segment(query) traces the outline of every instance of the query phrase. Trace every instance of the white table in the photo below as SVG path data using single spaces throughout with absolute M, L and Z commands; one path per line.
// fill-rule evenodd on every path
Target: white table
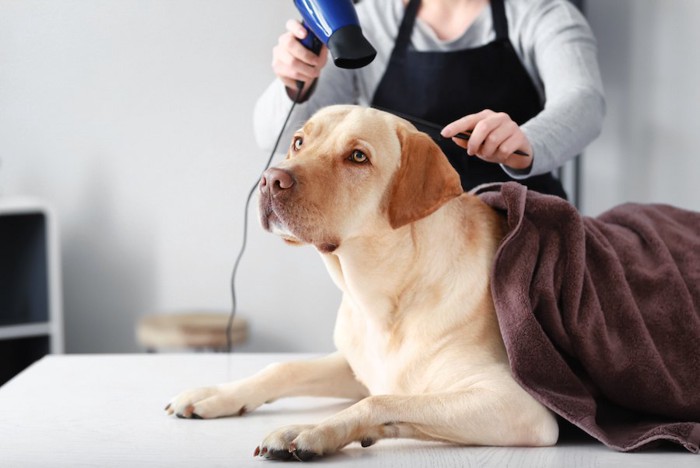
M 193 354 L 181 355 L 75 355 L 46 357 L 0 388 L 0 467 L 181 467 L 252 467 L 279 466 L 277 462 L 252 457 L 253 451 L 267 433 L 282 425 L 317 421 L 347 406 L 346 401 L 308 398 L 281 400 L 240 418 L 226 418 L 215 420 L 183 420 L 166 416 L 163 409 L 171 396 L 189 387 L 213 384 L 248 375 L 270 362 L 310 356 L 285 354 Z M 357 444 L 350 445 L 339 454 L 312 462 L 315 466 L 410 467 L 579 467 L 700 467 L 700 457 L 680 450 L 667 449 L 633 454 L 617 453 L 591 440 L 578 439 L 549 448 L 516 448 L 460 447 L 425 442 L 386 440 L 364 449 Z

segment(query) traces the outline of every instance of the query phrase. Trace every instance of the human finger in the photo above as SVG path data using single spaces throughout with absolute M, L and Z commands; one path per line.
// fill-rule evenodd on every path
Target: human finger
M 325 60 L 326 54 L 322 58 L 309 51 L 290 33 L 285 33 L 279 40 L 278 44 L 273 49 L 273 56 L 272 65 L 273 71 L 278 77 L 304 81 L 309 81 L 315 79 L 319 75 L 322 65 L 321 61 Z
M 468 142 L 467 149 L 468 154 L 475 155 L 482 155 L 482 146 L 486 141 L 487 137 L 498 127 L 504 123 L 508 117 L 503 113 L 492 113 L 487 115 L 476 123 L 473 128 Z
M 322 66 L 321 61 L 321 56 L 316 54 L 310 50 L 306 48 L 294 34 L 288 32 L 279 37 L 278 45 L 289 53 L 293 57 L 310 66 L 317 67 Z
M 306 29 L 298 20 L 292 19 L 288 19 L 285 24 L 286 30 L 293 35 L 298 39 L 301 40 L 305 39 L 308 33 Z
M 308 64 L 321 68 L 324 66 L 327 60 L 328 50 L 326 46 L 322 46 L 318 55 L 311 51 L 301 44 L 302 50 L 295 46 L 294 45 L 294 50 L 291 51 L 296 57 Z M 309 33 L 305 27 L 298 21 L 293 19 L 289 19 L 286 24 L 287 31 L 293 35 L 297 40 L 296 42 L 300 44 L 300 41 L 306 38 Z
M 499 157 L 502 161 L 502 164 L 514 169 L 522 170 L 531 167 L 533 160 L 533 149 L 529 141 L 523 132 L 521 130 L 514 134 L 502 143 L 499 148 Z M 526 156 L 514 153 L 519 150 L 527 154 Z
M 462 132 L 471 131 L 477 123 L 495 112 L 488 110 L 480 111 L 482 112 L 467 115 L 446 125 L 441 131 L 441 136 L 445 138 L 452 138 L 457 134 Z
M 481 158 L 488 161 L 501 163 L 505 161 L 509 155 L 504 155 L 500 147 L 505 141 L 519 132 L 518 125 L 510 119 L 498 118 L 494 120 L 495 126 L 493 126 L 485 137 L 482 144 L 476 153 Z

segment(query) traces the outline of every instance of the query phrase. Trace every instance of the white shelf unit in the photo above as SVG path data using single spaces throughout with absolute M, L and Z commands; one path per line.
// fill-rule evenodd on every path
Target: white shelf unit
M 14 197 L 0 197 L 0 385 L 37 360 L 45 355 L 62 353 L 64 349 L 61 286 L 57 221 L 53 210 L 45 203 L 37 199 Z

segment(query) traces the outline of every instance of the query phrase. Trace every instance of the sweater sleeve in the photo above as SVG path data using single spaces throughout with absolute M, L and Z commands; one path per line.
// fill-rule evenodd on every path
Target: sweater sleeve
M 533 3 L 531 9 L 523 16 L 522 43 L 529 45 L 523 48 L 524 59 L 532 63 L 544 90 L 545 97 L 544 110 L 520 127 L 531 143 L 534 153 L 533 164 L 529 171 L 519 171 L 503 167 L 508 174 L 517 179 L 550 172 L 582 152 L 584 148 L 600 134 L 605 111 L 604 94 L 597 59 L 597 46 L 593 33 L 581 13 L 567 1 L 541 1 Z

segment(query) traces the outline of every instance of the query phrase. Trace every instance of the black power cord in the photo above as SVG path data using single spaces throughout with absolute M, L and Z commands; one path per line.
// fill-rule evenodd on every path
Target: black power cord
M 248 216 L 250 201 L 258 186 L 257 181 L 250 190 L 247 196 L 244 211 L 243 234 L 243 238 L 240 250 L 235 261 L 230 281 L 232 303 L 232 307 L 226 329 L 226 334 L 227 352 L 233 352 L 232 332 L 233 323 L 237 310 L 237 303 L 235 283 L 237 273 L 239 265 L 247 244 L 248 220 Z M 292 113 L 301 96 L 304 83 L 297 80 L 297 92 L 274 145 L 265 166 L 261 172 L 261 177 L 263 172 L 268 169 L 274 156 Z

